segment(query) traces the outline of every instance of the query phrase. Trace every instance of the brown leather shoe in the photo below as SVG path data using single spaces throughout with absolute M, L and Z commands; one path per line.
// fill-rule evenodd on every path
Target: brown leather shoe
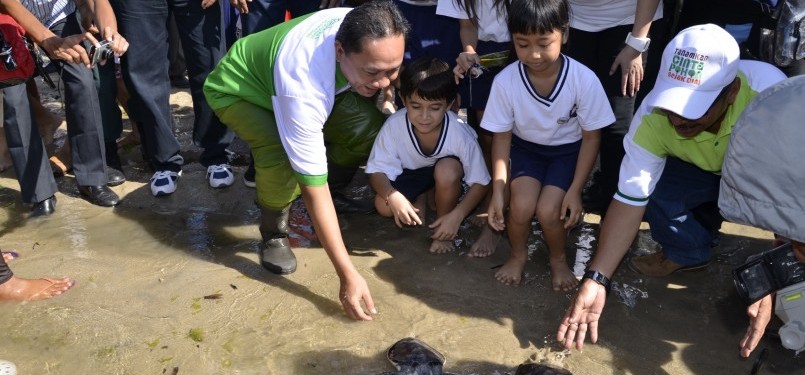
M 698 264 L 686 266 L 677 263 L 667 259 L 662 251 L 643 256 L 633 257 L 627 263 L 628 267 L 633 271 L 640 274 L 651 277 L 660 277 L 667 276 L 678 271 L 690 271 L 701 270 L 705 268 L 709 265 L 709 261 Z

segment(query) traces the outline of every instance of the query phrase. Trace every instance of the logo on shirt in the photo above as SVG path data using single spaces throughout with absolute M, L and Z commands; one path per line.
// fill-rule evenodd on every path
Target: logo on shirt
M 674 53 L 667 73 L 667 77 L 676 81 L 697 86 L 701 84 L 703 70 L 705 63 L 709 58 L 709 56 L 677 48 Z

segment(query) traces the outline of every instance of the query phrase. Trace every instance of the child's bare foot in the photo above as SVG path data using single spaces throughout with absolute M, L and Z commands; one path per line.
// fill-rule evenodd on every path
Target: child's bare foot
M 566 292 L 571 290 L 577 286 L 579 282 L 568 266 L 566 261 L 564 258 L 560 260 L 550 260 L 550 264 L 552 280 L 552 287 L 554 291 L 564 291 Z
M 12 276 L 12 278 L 0 285 L 0 301 L 31 301 L 48 299 L 59 295 L 70 289 L 75 283 L 67 277 L 59 279 L 44 278 L 38 279 L 25 279 Z
M 495 278 L 502 283 L 506 285 L 519 286 L 527 259 L 528 258 L 510 257 L 506 262 L 495 274 Z
M 495 251 L 499 240 L 501 236 L 501 234 L 494 231 L 487 225 L 485 224 L 479 237 L 472 245 L 468 254 L 469 257 L 486 257 L 492 255 Z
M 453 241 L 432 240 L 432 243 L 429 249 L 430 253 L 439 254 L 447 253 L 449 252 L 453 252 L 455 249 Z

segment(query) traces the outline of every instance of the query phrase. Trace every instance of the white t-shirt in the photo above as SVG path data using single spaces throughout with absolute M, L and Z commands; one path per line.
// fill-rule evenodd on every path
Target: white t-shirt
M 478 0 L 476 7 L 478 22 L 478 41 L 507 42 L 511 40 L 508 30 L 507 21 L 505 10 L 494 6 L 494 0 Z M 438 0 L 436 14 L 458 19 L 462 19 L 467 20 L 469 17 L 463 6 L 456 4 L 455 0 Z
M 506 67 L 495 77 L 482 122 L 481 127 L 492 132 L 503 132 L 512 131 L 514 135 L 526 141 L 542 145 L 560 145 L 572 143 L 582 139 L 582 130 L 591 131 L 605 127 L 615 122 L 615 117 L 600 81 L 589 68 L 569 57 L 561 54 L 562 66 L 552 91 L 547 97 L 539 95 L 528 78 L 526 66 L 517 61 Z
M 326 151 L 324 145 L 323 126 L 333 109 L 335 95 L 349 88 L 347 82 L 339 88 L 336 79 L 336 68 L 335 35 L 344 17 L 351 8 L 333 8 L 314 13 L 290 30 L 285 37 L 277 53 L 273 72 L 275 93 L 271 98 L 275 117 L 283 147 L 286 151 L 293 170 L 301 174 L 314 176 L 327 174 Z
M 636 8 L 638 0 L 569 0 L 571 20 L 570 21 L 570 27 L 589 32 L 596 32 L 617 26 L 634 24 Z M 654 15 L 653 20 L 661 19 L 663 15 L 663 4 L 661 0 Z
M 464 182 L 468 185 L 476 184 L 487 185 L 491 179 L 478 143 L 476 134 L 470 126 L 460 121 L 455 113 L 448 111 L 444 117 L 442 130 L 437 145 L 429 155 L 423 152 L 415 135 L 414 128 L 407 116 L 407 110 L 403 108 L 392 115 L 387 119 L 376 138 L 365 169 L 365 173 L 383 173 L 393 182 L 406 169 L 413 170 L 433 166 L 439 159 L 449 156 L 457 157 L 462 164 L 464 172 Z

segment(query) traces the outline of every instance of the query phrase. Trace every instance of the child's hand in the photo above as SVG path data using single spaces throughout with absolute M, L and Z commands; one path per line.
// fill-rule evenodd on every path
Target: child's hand
M 501 231 L 505 228 L 503 207 L 504 205 L 503 201 L 503 197 L 495 194 L 493 194 L 487 211 L 488 215 L 488 223 L 493 229 L 497 231 Z
M 446 241 L 454 239 L 457 235 L 458 229 L 463 219 L 460 215 L 456 215 L 453 211 L 439 218 L 431 224 L 430 223 L 429 228 L 436 229 L 430 239 Z
M 570 193 L 565 194 L 562 204 L 560 219 L 565 221 L 564 228 L 567 229 L 573 226 L 581 219 L 582 205 L 581 194 Z M 566 212 L 570 211 L 569 214 Z
M 397 191 L 393 191 L 388 198 L 388 205 L 394 217 L 396 225 L 401 228 L 405 225 L 421 225 L 422 221 L 417 214 L 420 211 L 412 205 L 405 197 L 403 194 Z
M 456 83 L 458 84 L 460 80 L 465 78 L 465 75 L 469 73 L 473 77 L 481 72 L 472 72 L 473 66 L 475 64 L 480 64 L 480 59 L 476 52 L 461 52 L 456 60 L 457 64 L 453 71 L 454 73 Z

